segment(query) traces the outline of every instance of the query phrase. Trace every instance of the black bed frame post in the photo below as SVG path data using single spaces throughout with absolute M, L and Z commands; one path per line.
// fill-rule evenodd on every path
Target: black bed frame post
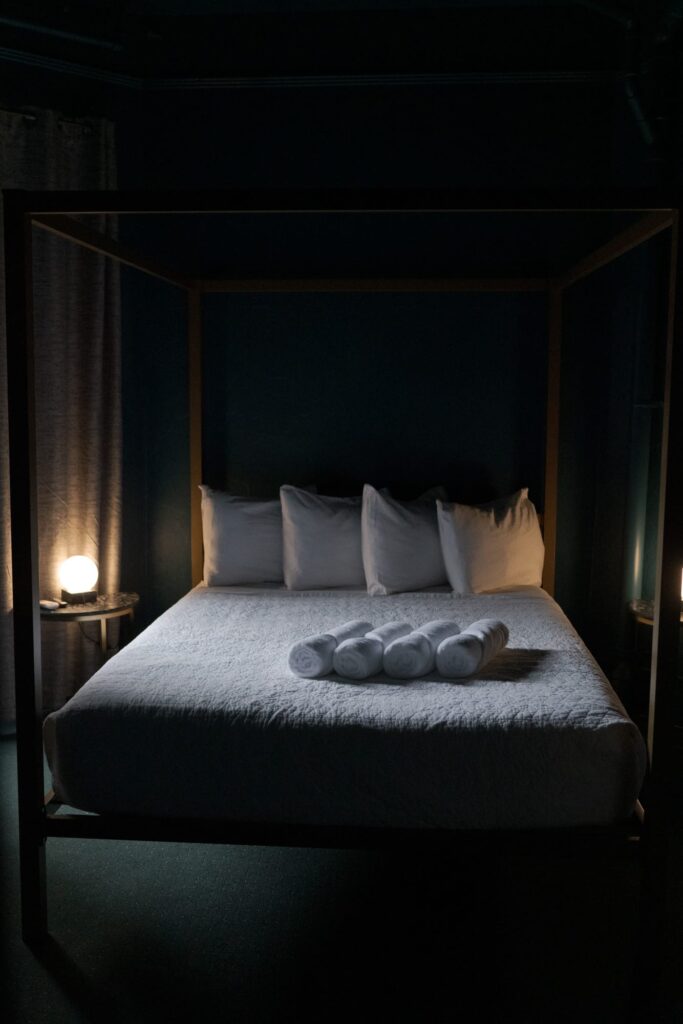
M 35 446 L 34 360 L 32 318 L 32 296 L 31 221 L 22 191 L 4 191 L 6 302 L 10 476 L 14 651 L 18 776 L 22 933 L 25 942 L 35 943 L 47 934 L 45 859 L 46 838 L 43 801 L 41 638 L 40 634 Z
M 643 882 L 641 899 L 640 962 L 644 967 L 640 1010 L 654 1020 L 661 989 L 661 963 L 670 928 L 672 829 L 680 825 L 683 815 L 679 806 L 683 786 L 679 778 L 683 764 L 677 734 L 680 705 L 677 676 L 681 622 L 681 573 L 683 569 L 683 476 L 681 459 L 683 451 L 683 262 L 682 239 L 677 217 L 672 228 L 671 262 L 664 401 L 658 542 L 648 735 L 648 746 L 651 762 L 646 794 L 646 810 L 642 864 Z

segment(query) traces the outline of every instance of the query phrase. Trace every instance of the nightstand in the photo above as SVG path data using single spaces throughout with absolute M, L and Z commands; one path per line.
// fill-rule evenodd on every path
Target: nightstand
M 134 609 L 139 601 L 139 595 L 135 593 L 116 593 L 98 596 L 95 602 L 84 604 L 70 605 L 50 611 L 41 609 L 40 613 L 41 621 L 64 622 L 77 622 L 81 623 L 99 621 L 100 625 L 100 648 L 105 655 L 108 651 L 108 641 L 107 624 L 110 619 L 119 618 L 127 618 L 132 621 L 134 617 Z
M 654 601 L 649 601 L 637 599 L 630 602 L 629 608 L 637 623 L 652 626 L 654 621 Z M 683 623 L 683 602 L 682 604 L 680 618 L 681 623 Z
M 630 714 L 644 732 L 647 727 L 652 647 L 652 631 L 654 623 L 654 601 L 636 599 L 629 602 L 629 609 L 634 625 L 631 677 L 627 692 L 624 696 L 624 701 Z M 683 625 L 683 606 L 682 604 L 680 620 Z M 681 663 L 679 657 L 679 679 L 681 671 Z

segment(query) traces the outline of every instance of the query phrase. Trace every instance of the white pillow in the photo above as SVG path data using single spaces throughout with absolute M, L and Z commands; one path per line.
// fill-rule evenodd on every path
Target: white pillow
M 365 587 L 365 580 L 361 550 L 361 497 L 332 497 L 309 493 L 297 487 L 286 485 L 280 488 L 283 528 L 283 566 L 285 585 L 294 590 L 348 586 Z
M 536 511 L 526 488 L 507 498 L 480 506 L 468 506 L 437 501 L 437 512 L 442 551 L 447 575 L 455 594 L 459 595 L 489 591 L 519 585 L 541 585 L 544 556 L 544 546 Z
M 428 495 L 415 501 L 401 502 L 367 484 L 363 491 L 362 522 L 362 556 L 368 592 L 372 595 L 384 595 L 442 585 L 448 583 L 441 549 L 435 500 L 428 500 Z
M 202 499 L 201 503 L 204 552 L 204 583 L 209 586 L 233 585 L 282 581 L 282 515 L 279 500 L 259 500 L 235 496 L 201 485 Z

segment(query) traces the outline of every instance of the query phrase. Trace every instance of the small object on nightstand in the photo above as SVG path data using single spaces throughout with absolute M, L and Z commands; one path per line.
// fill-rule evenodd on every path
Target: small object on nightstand
M 56 600 L 48 599 L 40 599 L 39 604 L 41 611 L 54 611 L 60 607 L 60 602 Z

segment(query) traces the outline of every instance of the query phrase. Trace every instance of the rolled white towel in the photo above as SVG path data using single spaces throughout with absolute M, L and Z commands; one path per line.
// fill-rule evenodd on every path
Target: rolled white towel
M 509 629 L 502 621 L 491 618 L 486 618 L 473 622 L 464 632 L 477 636 L 481 639 L 484 646 L 482 668 L 506 645 L 509 639 Z
M 435 666 L 436 652 L 441 642 L 446 638 L 459 633 L 459 628 L 453 620 L 435 620 L 427 623 L 411 633 L 395 640 L 385 648 L 383 663 L 384 671 L 393 678 L 415 678 L 433 671 Z
M 290 650 L 288 662 L 291 670 L 299 676 L 306 678 L 316 678 L 332 672 L 334 652 L 339 644 L 350 638 L 363 636 L 374 628 L 371 623 L 363 620 L 352 620 L 323 634 L 313 635 L 295 643 Z
M 484 619 L 475 622 L 460 634 L 443 640 L 438 648 L 436 656 L 436 665 L 439 673 L 448 678 L 462 678 L 470 676 L 479 671 L 505 646 L 509 638 L 509 629 L 500 620 Z
M 406 622 L 395 621 L 386 624 L 368 632 L 365 636 L 348 639 L 338 645 L 333 656 L 334 671 L 341 676 L 352 679 L 365 679 L 381 671 L 385 647 L 394 640 L 411 632 L 412 626 Z
M 463 678 L 474 674 L 480 667 L 484 654 L 484 645 L 480 637 L 466 632 L 446 639 L 439 645 L 436 656 L 436 666 L 440 675 L 449 678 Z

